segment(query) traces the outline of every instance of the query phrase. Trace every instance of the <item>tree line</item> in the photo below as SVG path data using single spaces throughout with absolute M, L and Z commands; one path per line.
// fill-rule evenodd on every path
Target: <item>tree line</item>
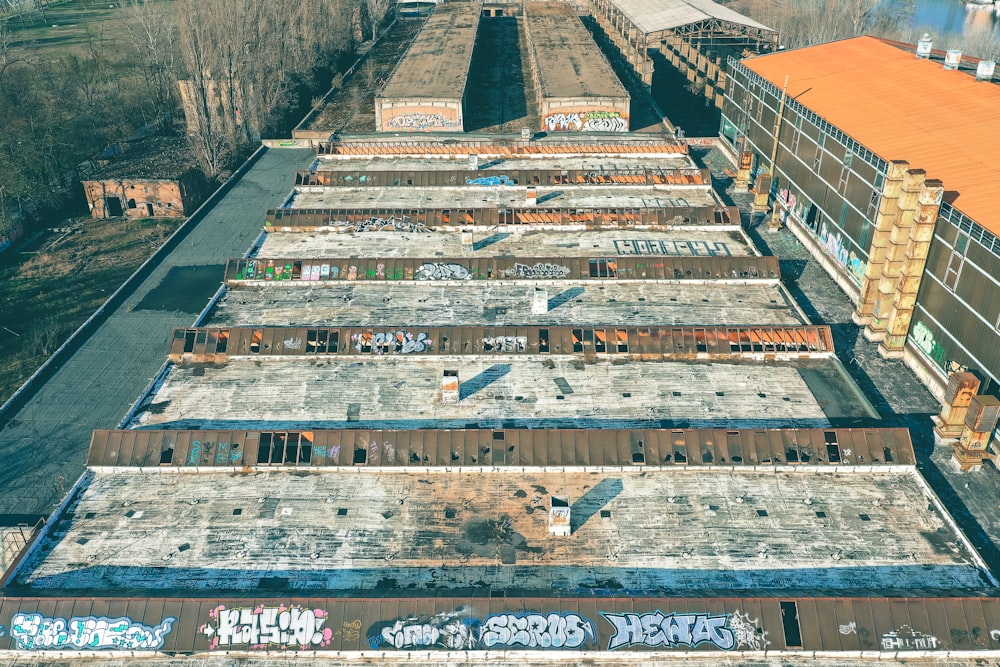
M 28 19 L 22 12 L 0 19 L 0 233 L 11 224 L 10 212 L 27 200 L 42 205 L 70 192 L 79 165 L 109 146 L 128 139 L 141 128 L 169 127 L 186 112 L 192 115 L 187 128 L 194 157 L 208 177 L 224 177 L 262 138 L 286 129 L 302 95 L 326 92 L 337 63 L 356 50 L 359 43 L 372 38 L 386 19 L 390 0 L 311 0 L 291 3 L 286 0 L 116 0 L 114 15 L 119 25 L 100 24 L 83 27 L 82 47 L 54 54 L 40 45 L 14 43 L 15 28 Z M 44 3 L 36 3 L 34 16 L 47 23 Z

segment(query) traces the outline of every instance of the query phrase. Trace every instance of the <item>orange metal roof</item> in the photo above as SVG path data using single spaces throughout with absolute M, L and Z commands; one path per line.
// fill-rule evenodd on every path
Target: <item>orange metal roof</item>
M 781 88 L 787 74 L 789 95 L 886 160 L 907 160 L 912 168 L 925 169 L 928 178 L 940 179 L 944 184 L 946 201 L 996 235 L 1000 236 L 1000 215 L 996 201 L 997 184 L 996 161 L 1000 154 L 1000 85 L 977 81 L 969 73 L 945 70 L 941 62 L 922 59 L 870 36 L 856 38 L 761 56 L 744 61 L 745 66 Z

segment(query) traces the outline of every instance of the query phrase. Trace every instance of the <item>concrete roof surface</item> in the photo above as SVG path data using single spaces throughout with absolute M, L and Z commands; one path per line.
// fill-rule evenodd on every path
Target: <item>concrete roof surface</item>
M 408 98 L 442 98 L 461 101 L 466 88 L 468 72 L 480 18 L 481 4 L 477 2 L 455 2 L 437 5 L 399 63 L 380 93 L 378 99 L 389 101 Z
M 308 192 L 297 191 L 288 205 L 293 208 L 422 208 L 426 206 L 468 208 L 525 207 L 526 186 L 483 186 L 460 187 L 360 188 L 328 187 Z M 692 186 L 640 187 L 621 186 L 607 187 L 536 187 L 537 203 L 547 207 L 596 208 L 664 208 L 718 206 L 710 189 L 704 186 Z
M 821 427 L 868 419 L 875 415 L 834 358 L 771 362 L 627 361 L 603 357 L 587 361 L 570 357 L 490 354 L 481 356 L 427 357 L 390 356 L 368 360 L 334 357 L 238 357 L 220 366 L 176 365 L 130 426 L 183 429 L 240 429 L 364 428 L 385 429 L 460 428 L 637 428 L 662 427 L 689 428 Z M 458 372 L 459 393 L 452 401 L 442 395 L 442 376 L 445 369 Z
M 666 326 L 678 324 L 714 324 L 720 321 L 734 325 L 758 324 L 763 325 L 804 324 L 801 316 L 790 305 L 781 285 L 755 283 L 737 286 L 714 286 L 668 283 L 609 283 L 596 285 L 563 280 L 548 287 L 549 311 L 538 314 L 531 313 L 531 297 L 536 285 L 467 280 L 429 283 L 424 281 L 358 282 L 340 281 L 315 288 L 272 283 L 261 286 L 230 289 L 204 324 L 211 326 L 291 326 L 314 325 L 344 326 L 557 325 L 603 325 Z
M 826 472 L 622 471 L 617 473 L 487 472 L 475 475 L 438 472 L 402 473 L 369 470 L 313 473 L 190 473 L 95 472 L 52 537 L 29 563 L 17 585 L 59 593 L 94 594 L 125 590 L 182 595 L 186 592 L 260 591 L 261 579 L 282 578 L 284 592 L 428 590 L 486 588 L 558 594 L 635 591 L 672 594 L 766 590 L 829 591 L 975 589 L 987 583 L 913 472 L 860 473 Z M 569 498 L 572 535 L 557 538 L 548 534 L 548 509 L 552 495 Z

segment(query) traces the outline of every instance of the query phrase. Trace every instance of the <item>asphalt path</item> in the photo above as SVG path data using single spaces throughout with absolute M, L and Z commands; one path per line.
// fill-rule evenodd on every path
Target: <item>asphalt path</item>
M 194 270 L 186 267 L 213 267 L 244 254 L 262 230 L 265 210 L 280 205 L 291 191 L 295 170 L 307 168 L 315 153 L 305 149 L 268 149 L 179 242 L 82 343 L 35 389 L 17 410 L 7 414 L 0 432 L 0 515 L 49 515 L 84 471 L 87 450 L 93 429 L 115 428 L 163 365 L 172 328 L 190 326 L 222 281 L 222 270 Z M 184 284 L 180 302 L 161 299 L 176 289 L 174 283 Z

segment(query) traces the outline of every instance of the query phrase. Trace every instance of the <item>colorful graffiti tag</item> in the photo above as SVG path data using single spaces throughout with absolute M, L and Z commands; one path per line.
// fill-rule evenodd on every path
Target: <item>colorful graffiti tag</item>
M 933 333 L 925 323 L 921 321 L 917 321 L 913 326 L 910 336 L 911 339 L 918 348 L 937 363 L 942 368 L 946 367 L 946 354 L 944 348 L 937 342 Z
M 17 649 L 26 650 L 154 650 L 162 647 L 176 620 L 172 617 L 164 618 L 160 624 L 151 627 L 134 621 L 127 617 L 114 618 L 90 616 L 69 618 L 49 617 L 36 613 L 15 613 L 11 622 L 11 635 L 16 641 Z
M 368 642 L 371 648 L 404 649 L 429 648 L 442 648 L 452 650 L 470 649 L 475 647 L 478 637 L 479 620 L 473 617 L 469 608 L 461 608 L 453 612 L 445 612 L 432 616 L 416 616 L 378 624 L 369 630 Z
M 442 648 L 451 650 L 472 649 L 490 649 L 496 647 L 541 649 L 575 649 L 588 642 L 596 643 L 596 631 L 592 622 L 574 613 L 504 613 L 489 616 L 480 621 L 468 607 L 431 616 L 416 616 L 379 623 L 369 629 L 368 641 L 371 648 L 397 649 Z
M 821 226 L 819 236 L 820 243 L 825 250 L 837 260 L 839 264 L 847 270 L 855 281 L 860 283 L 864 276 L 866 264 L 854 251 L 849 251 L 841 233 L 834 234 L 830 231 L 825 222 Z
M 460 130 L 462 126 L 461 119 L 450 118 L 441 113 L 413 111 L 394 115 L 385 122 L 386 128 L 393 129 L 415 131 L 450 130 Z
M 228 608 L 223 604 L 208 612 L 212 621 L 201 626 L 198 630 L 209 639 L 209 648 L 214 649 L 246 644 L 250 649 L 262 649 L 275 645 L 281 648 L 293 647 L 306 648 L 330 645 L 334 631 L 323 626 L 327 618 L 327 611 L 320 609 L 308 609 L 295 605 L 287 606 L 282 604 L 278 606 L 264 606 L 237 608 Z
M 709 642 L 719 649 L 728 651 L 744 646 L 753 650 L 760 650 L 766 646 L 766 637 L 757 629 L 757 621 L 739 613 L 719 615 L 697 614 L 664 614 L 657 612 L 641 614 L 628 613 L 622 614 L 602 612 L 602 616 L 614 626 L 615 633 L 609 641 L 608 650 L 636 646 L 673 648 L 678 647 L 692 648 Z
M 351 339 L 356 350 L 361 353 L 384 354 L 404 354 L 419 353 L 430 349 L 433 344 L 433 340 L 429 338 L 426 332 L 413 333 L 403 330 L 398 331 L 376 332 L 366 332 L 352 335 Z
M 551 132 L 564 131 L 624 132 L 628 130 L 628 118 L 617 111 L 599 110 L 584 110 L 580 111 L 568 111 L 547 115 L 544 120 L 544 129 Z

